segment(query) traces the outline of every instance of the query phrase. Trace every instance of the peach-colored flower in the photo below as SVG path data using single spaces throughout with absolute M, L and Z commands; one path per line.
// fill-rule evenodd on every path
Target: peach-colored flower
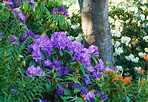
M 144 69 L 140 70 L 139 69 L 139 74 L 143 75 L 145 71 Z
M 144 81 L 145 80 L 139 82 L 140 85 L 144 85 Z
M 131 81 L 131 77 L 126 77 L 120 80 L 125 84 L 126 84 Z
M 144 58 L 147 62 L 148 60 L 148 56 L 147 54 Z
M 106 73 L 108 77 L 110 73 L 113 73 L 113 75 L 116 73 L 113 69 L 112 70 L 108 70 Z

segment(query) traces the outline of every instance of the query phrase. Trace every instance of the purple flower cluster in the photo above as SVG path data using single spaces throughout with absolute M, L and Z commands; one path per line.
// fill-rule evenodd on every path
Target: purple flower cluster
M 1 37 L 2 33 L 1 31 L 0 34 L 0 38 L 2 38 L 2 35 Z
M 59 95 L 57 96 L 64 95 L 64 90 L 62 88 L 58 87 L 57 88 L 56 94 Z M 60 82 L 60 86 L 66 89 L 67 89 L 66 85 L 67 87 L 66 83 L 65 85 L 62 85 Z
M 100 98 L 100 100 L 105 100 L 108 99 L 107 95 L 104 95 L 104 92 L 102 92 L 101 93 L 98 91 L 97 94 L 99 97 L 102 97 L 102 98 Z M 104 96 L 103 95 L 104 95 Z M 102 96 L 103 96 L 103 97 Z
M 81 96 L 82 95 L 86 95 L 87 93 L 87 88 L 83 86 L 82 87 L 80 91 Z
M 31 77 L 36 76 L 43 75 L 44 73 L 45 72 L 41 70 L 43 69 L 39 66 L 37 66 L 37 68 L 33 66 L 29 67 L 28 66 L 26 73 L 27 76 L 33 76 Z
M 8 5 L 8 9 L 13 9 L 14 7 L 12 0 L 3 0 L 2 6 L 3 5 Z
M 19 8 L 15 8 L 14 10 L 13 8 L 14 15 L 19 18 L 20 18 L 20 21 L 24 23 L 24 25 L 26 20 L 24 15 Z
M 48 102 L 47 99 L 40 99 L 39 102 Z
M 17 94 L 19 93 L 15 90 L 17 89 L 12 89 L 10 90 L 12 94 Z
M 69 74 L 69 67 L 68 66 L 64 67 L 62 65 L 62 67 L 57 69 L 58 73 L 59 71 L 60 76 L 67 75 Z
M 68 16 L 66 8 L 65 10 L 63 6 L 60 6 L 59 8 L 59 12 L 62 16 L 63 15 L 67 17 Z M 57 8 L 54 8 L 52 12 L 55 16 L 58 12 Z
M 72 87 L 75 88 L 79 88 L 80 86 L 80 84 L 76 83 L 74 83 Z
M 97 79 L 97 80 L 101 78 L 101 73 L 98 71 L 102 71 L 106 68 L 104 68 L 104 64 L 102 60 L 100 58 L 100 63 L 98 64 L 96 60 L 96 66 L 94 67 L 91 66 L 91 58 L 90 60 L 91 55 L 98 56 L 99 53 L 97 47 L 93 45 L 88 48 L 84 48 L 80 42 L 73 42 L 67 38 L 66 34 L 63 32 L 55 32 L 55 33 L 51 35 L 51 40 L 49 39 L 47 35 L 45 37 L 39 36 L 35 37 L 36 39 L 34 43 L 29 46 L 31 51 L 32 51 L 33 59 L 37 62 L 41 60 L 41 50 L 45 51 L 48 56 L 50 56 L 50 52 L 53 51 L 54 48 L 57 48 L 61 50 L 67 49 L 69 51 L 73 54 L 73 61 L 79 62 L 88 68 L 88 71 L 93 73 L 95 79 Z M 53 68 L 54 63 L 57 62 L 55 63 L 58 65 L 57 68 L 58 73 L 59 72 L 61 76 L 69 73 L 69 71 L 68 67 L 61 67 L 60 68 L 60 64 L 57 64 L 58 63 L 60 62 L 57 61 L 51 63 L 50 60 L 47 60 L 43 61 L 43 66 L 50 66 L 50 70 L 54 69 Z M 83 79 L 87 82 L 89 82 L 90 81 L 86 78 Z
M 94 96 L 95 98 L 95 94 L 92 92 L 87 92 L 87 93 L 84 99 L 88 101 L 90 100 L 90 102 L 94 102 L 95 100 Z
M 7 38 L 6 41 L 7 43 L 9 38 L 12 43 L 17 45 L 18 46 L 19 46 L 19 42 L 17 37 L 14 35 L 8 36 L 8 40 Z
M 69 46 L 71 45 L 72 41 L 68 39 L 65 33 L 63 32 L 55 32 L 55 33 L 51 35 L 51 41 L 53 41 L 53 43 L 54 47 L 60 49 L 64 49 Z
M 53 51 L 53 46 L 52 41 L 48 38 L 47 34 L 45 37 L 42 37 L 42 35 L 38 35 L 40 36 L 36 36 L 36 39 L 34 43 L 29 46 L 30 49 L 28 50 L 32 51 L 33 59 L 37 62 L 39 62 L 41 59 L 41 50 L 46 51 L 46 55 L 49 57 L 50 56 L 50 52 Z

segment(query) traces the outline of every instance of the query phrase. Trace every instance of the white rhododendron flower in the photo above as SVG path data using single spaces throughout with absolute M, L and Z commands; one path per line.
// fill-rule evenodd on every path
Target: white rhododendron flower
M 123 70 L 122 66 L 116 66 L 117 70 L 122 71 Z
M 115 53 L 114 54 L 115 56 L 119 55 L 123 53 L 123 51 L 122 47 L 117 47 L 119 48 L 115 48 Z
M 137 13 L 138 11 L 138 7 L 129 7 L 128 10 L 130 13 L 131 11 Z
M 81 42 L 83 39 L 82 35 L 83 36 L 84 35 L 80 34 L 76 37 L 75 38 L 77 42 Z
M 112 36 L 117 37 L 121 37 L 121 31 L 120 33 L 119 29 L 114 29 L 116 30 L 111 30 L 111 32 Z
M 146 55 L 146 53 L 141 52 L 140 51 L 138 55 L 142 58 L 144 58 Z
M 131 39 L 132 38 L 128 37 L 124 36 L 126 37 L 122 36 L 121 39 L 121 43 L 125 43 L 127 47 L 128 45 L 131 40 Z
M 76 39 L 72 36 L 68 36 L 68 40 L 69 39 L 72 41 Z
M 134 70 L 134 72 L 135 70 L 138 74 L 140 69 L 141 71 L 141 67 L 135 67 Z
M 69 7 L 68 12 L 68 13 L 71 18 L 72 14 L 72 13 L 79 14 L 79 12 L 80 8 L 78 3 L 74 4 L 73 4 Z
M 123 76 L 129 76 L 131 74 L 128 72 L 123 74 L 125 75 Z
M 114 45 L 116 48 L 120 46 L 120 42 L 118 41 L 116 41 L 116 43 Z
M 77 23 L 77 25 L 71 25 L 71 28 L 74 29 L 78 28 L 80 25 L 80 23 Z
M 147 3 L 147 0 L 139 0 L 143 2 L 140 3 L 145 4 Z
M 147 43 L 148 41 L 148 36 L 144 36 L 143 38 Z
M 140 58 L 136 57 L 132 54 L 128 55 L 130 56 L 125 56 L 125 57 L 127 61 L 131 61 L 135 63 L 138 63 L 139 59 Z
M 142 21 L 145 20 L 145 15 L 144 14 L 140 14 L 140 17 Z
M 69 18 L 67 21 L 69 24 L 70 26 L 71 24 L 71 20 Z

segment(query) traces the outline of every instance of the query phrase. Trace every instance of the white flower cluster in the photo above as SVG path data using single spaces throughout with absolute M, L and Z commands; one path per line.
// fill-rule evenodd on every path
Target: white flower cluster
M 77 25 L 71 25 L 72 30 L 73 29 L 78 29 L 76 28 L 80 27 L 80 23 L 77 23 Z
M 125 45 L 128 46 L 128 45 L 131 40 L 131 38 L 126 36 L 124 37 L 123 35 L 121 38 L 121 43 L 127 44 Z
M 148 36 L 144 36 L 143 38 L 147 43 L 148 41 Z
M 71 18 L 73 14 L 73 13 L 78 14 L 79 14 L 79 12 L 80 8 L 78 3 L 75 4 L 74 2 L 68 9 L 68 13 Z
M 115 56 L 119 55 L 123 53 L 123 51 L 122 47 L 117 47 L 119 48 L 115 48 L 115 51 L 114 56 Z
M 141 67 L 135 67 L 134 70 L 135 72 L 139 73 L 139 70 L 141 70 Z
M 114 45 L 115 49 L 116 48 L 120 46 L 120 42 L 118 41 L 116 41 Z
M 125 57 L 127 61 L 131 61 L 135 63 L 138 63 L 139 59 L 140 58 L 136 57 L 132 54 L 128 55 L 130 56 L 125 56 Z
M 80 34 L 76 37 L 70 36 L 68 36 L 68 40 L 69 39 L 72 41 L 82 42 L 83 40 L 83 36 L 84 35 Z
M 140 51 L 138 55 L 142 58 L 144 58 L 146 55 L 146 53 L 141 52 Z
M 122 71 L 123 70 L 122 66 L 116 66 L 116 67 L 118 71 Z

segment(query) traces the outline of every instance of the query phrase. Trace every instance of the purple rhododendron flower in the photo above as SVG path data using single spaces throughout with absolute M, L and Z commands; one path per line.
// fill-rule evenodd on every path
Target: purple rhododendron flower
M 39 102 L 48 102 L 47 99 L 40 99 Z
M 13 44 L 17 44 L 17 46 L 19 46 L 19 42 L 17 37 L 13 35 L 9 36 L 8 37 Z M 8 39 L 6 39 L 6 42 L 8 42 Z
M 51 41 L 53 41 L 53 44 L 55 48 L 61 49 L 65 49 L 65 48 L 70 46 L 72 42 L 73 41 L 69 40 L 64 32 L 55 32 L 55 33 L 51 35 Z
M 97 71 L 96 73 L 92 73 L 94 74 L 94 78 L 98 80 L 98 78 L 99 80 L 102 76 L 101 72 Z
M 66 8 L 65 10 L 63 6 L 61 6 L 59 7 L 59 11 L 61 14 L 62 12 L 64 16 L 68 16 Z
M 52 11 L 52 12 L 55 16 L 58 12 L 57 8 L 54 8 Z
M 43 69 L 39 66 L 37 66 L 37 68 L 32 65 L 32 66 L 27 68 L 26 75 L 28 76 L 32 76 L 33 78 L 33 75 L 37 76 L 45 74 L 43 73 L 45 72 L 41 70 Z
M 59 61 L 55 60 L 55 62 L 54 60 L 50 66 L 51 70 L 55 67 L 55 68 L 60 69 L 61 67 Z
M 76 83 L 74 83 L 72 87 L 75 88 L 79 88 L 80 86 L 80 84 Z
M 9 4 L 8 5 L 8 7 L 9 9 L 13 9 L 14 7 L 12 0 L 3 0 L 2 6 L 3 5 Z
M 93 45 L 91 45 L 90 47 L 89 45 L 88 51 L 89 49 L 89 53 L 95 55 L 93 56 L 99 57 L 98 47 Z
M 82 86 L 81 91 L 80 89 L 80 93 L 81 95 L 85 94 L 86 95 L 87 94 L 87 90 L 86 87 Z
M 23 4 L 22 1 L 23 0 L 17 0 L 15 1 L 17 5 L 22 4 Z
M 97 61 L 96 62 L 96 66 L 94 68 L 97 70 L 101 71 L 105 70 L 104 63 L 101 58 L 99 61 L 99 65 Z
M 17 94 L 19 93 L 15 90 L 17 89 L 12 89 L 10 90 L 12 94 Z
M 3 33 L 1 31 L 0 33 L 0 38 L 2 38 L 1 34 Z
M 100 98 L 100 100 L 105 100 L 108 99 L 107 95 L 103 96 L 104 95 L 104 92 L 101 92 L 101 93 L 98 91 L 97 94 L 99 97 L 102 97 L 102 98 Z M 102 96 L 103 96 L 103 97 Z
M 57 96 L 64 95 L 64 90 L 62 88 L 58 87 L 57 86 L 57 91 L 55 92 L 59 95 Z M 60 82 L 60 86 L 64 88 L 65 88 L 67 87 L 63 86 Z
M 35 59 L 36 62 L 39 62 L 41 59 L 41 50 L 46 51 L 46 55 L 49 57 L 51 53 L 49 52 L 53 51 L 53 45 L 51 41 L 46 34 L 45 38 L 44 36 L 43 38 L 42 35 L 38 35 L 40 36 L 35 36 L 36 39 L 34 43 L 29 46 L 29 51 L 32 51 L 33 59 Z
M 69 67 L 67 66 L 65 67 L 61 66 L 63 67 L 57 68 L 58 73 L 59 71 L 60 76 L 67 75 L 69 74 Z
M 15 8 L 14 10 L 13 8 L 14 14 L 15 16 L 20 18 L 21 23 L 22 21 L 24 24 L 26 20 L 24 15 L 19 8 Z
M 94 96 L 95 98 L 95 94 L 92 92 L 87 92 L 86 97 L 84 99 L 88 101 L 90 100 L 90 102 L 94 102 L 95 100 Z
M 19 15 L 20 21 L 24 23 L 24 25 L 26 20 L 24 14 L 23 13 L 19 13 Z
M 32 1 L 34 0 L 28 0 L 30 5 L 31 5 L 31 6 L 36 4 L 37 3 Z
M 41 63 L 43 63 L 43 66 L 50 66 L 52 64 L 50 60 L 48 59 L 46 60 L 45 60 Z

